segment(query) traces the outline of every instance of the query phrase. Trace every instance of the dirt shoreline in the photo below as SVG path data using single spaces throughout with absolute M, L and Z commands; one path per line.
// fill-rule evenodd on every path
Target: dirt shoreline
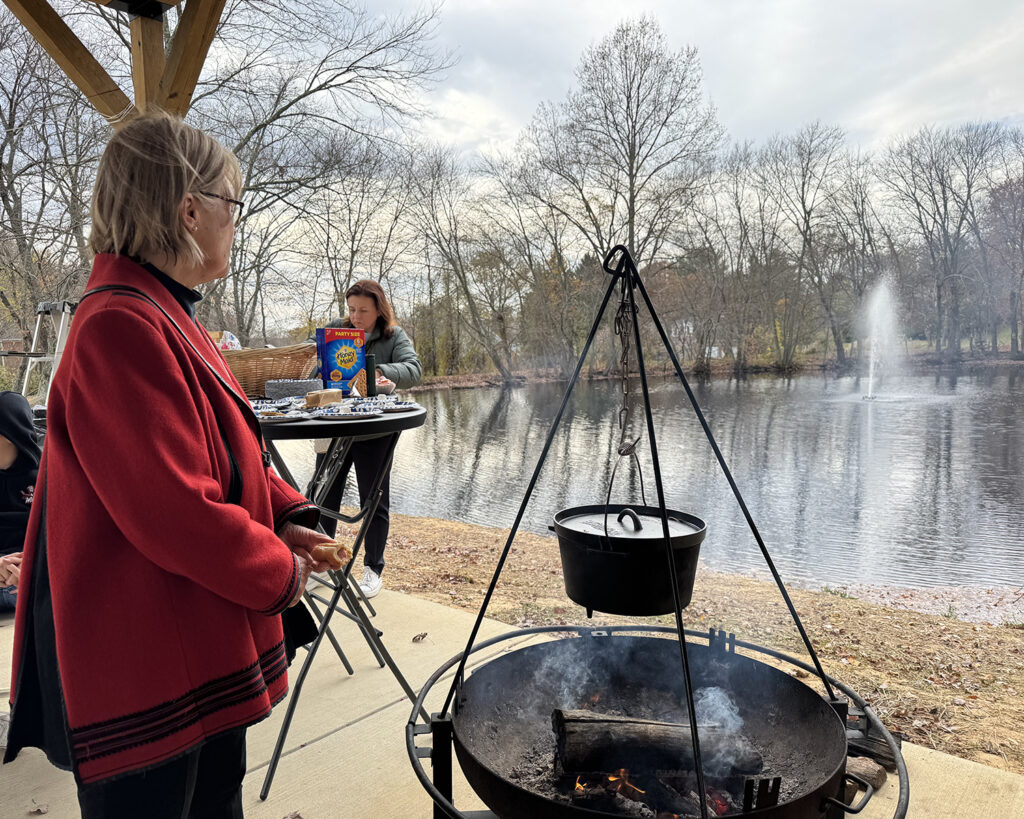
M 846 684 L 869 702 L 889 729 L 903 733 L 910 742 L 1024 775 L 1024 599 L 1019 589 L 909 589 L 848 586 L 816 591 L 791 587 L 788 592 L 826 672 Z M 385 588 L 473 612 L 478 612 L 508 531 L 442 520 L 393 515 L 385 575 Z M 518 534 L 486 614 L 511 626 L 653 623 L 672 625 L 672 618 L 627 618 L 596 614 L 592 620 L 565 595 L 556 539 L 528 533 Z M 712 572 L 702 567 L 698 572 L 692 603 L 684 612 L 685 627 L 700 630 L 714 627 L 736 633 L 737 638 L 806 660 L 808 656 L 779 591 L 772 581 Z M 429 640 L 430 623 L 423 626 Z
M 997 357 L 977 355 L 965 355 L 957 362 L 945 361 L 933 352 L 919 352 L 908 356 L 904 361 L 907 373 L 926 374 L 955 373 L 966 375 L 995 371 L 1013 373 L 1024 371 L 1024 358 L 1012 359 L 1008 353 L 1002 353 Z M 497 372 L 470 373 L 451 375 L 426 376 L 420 385 L 402 391 L 417 392 L 442 389 L 454 390 L 501 386 L 520 386 L 530 383 L 568 382 L 568 377 L 553 369 L 535 369 L 515 371 L 510 382 L 505 382 Z M 803 374 L 828 373 L 839 375 L 857 375 L 856 361 L 852 361 L 840 369 L 834 360 L 805 360 L 789 372 L 781 372 L 773 366 L 762 364 L 749 364 L 738 377 L 770 376 L 785 378 Z M 713 360 L 710 364 L 710 379 L 737 378 L 733 364 L 725 360 Z M 605 380 L 619 377 L 619 371 L 585 370 L 581 374 L 581 380 Z M 674 371 L 668 363 L 651 367 L 648 374 L 654 378 L 674 376 Z M 685 365 L 684 372 L 689 379 L 699 379 L 690 365 Z

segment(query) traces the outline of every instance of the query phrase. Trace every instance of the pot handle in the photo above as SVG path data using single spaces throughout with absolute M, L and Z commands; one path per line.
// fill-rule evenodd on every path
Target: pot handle
M 642 529 L 642 525 L 638 516 L 631 508 L 626 507 L 617 515 L 617 522 L 622 525 L 623 518 L 628 516 L 631 520 L 634 526 L 634 531 L 639 531 Z
M 858 804 L 851 806 L 831 797 L 826 797 L 823 802 L 836 806 L 846 813 L 853 814 L 860 813 L 868 803 L 872 796 L 875 790 L 873 786 L 859 776 L 848 772 L 844 772 L 843 780 L 850 780 L 866 791 L 864 796 Z

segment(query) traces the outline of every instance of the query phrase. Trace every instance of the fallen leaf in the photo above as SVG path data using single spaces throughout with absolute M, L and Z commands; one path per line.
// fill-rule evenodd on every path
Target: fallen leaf
M 29 814 L 35 814 L 39 815 L 46 814 L 49 812 L 48 804 L 44 803 L 38 803 L 33 799 L 33 803 L 35 807 L 29 810 Z
M 303 819 L 302 815 L 298 812 L 293 812 L 286 815 L 283 819 Z
M 428 636 L 428 632 L 424 632 L 414 635 L 412 638 L 412 642 L 419 642 L 423 640 Z

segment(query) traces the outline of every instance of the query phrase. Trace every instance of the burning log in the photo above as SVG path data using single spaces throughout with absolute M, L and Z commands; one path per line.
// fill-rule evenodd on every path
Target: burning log
M 621 769 L 611 773 L 580 774 L 576 779 L 571 796 L 572 804 L 594 810 L 608 810 L 626 816 L 650 816 L 654 810 L 665 817 L 699 816 L 699 802 L 682 798 L 678 793 L 651 776 L 643 777 L 642 787 L 630 779 L 629 771 Z M 639 806 L 645 806 L 650 810 L 643 810 Z
M 625 760 L 631 767 L 651 769 L 694 765 L 690 725 L 629 718 L 589 711 L 555 709 L 552 713 L 552 724 L 556 737 L 558 761 L 565 772 L 611 770 L 622 766 Z M 760 754 L 740 735 L 726 732 L 715 726 L 698 726 L 702 757 L 728 758 L 732 771 L 745 774 L 761 772 L 763 763 Z

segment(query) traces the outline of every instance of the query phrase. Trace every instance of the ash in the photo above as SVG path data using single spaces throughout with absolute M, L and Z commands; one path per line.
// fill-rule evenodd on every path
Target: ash
M 658 805 L 657 810 L 646 803 L 632 800 L 619 793 L 592 797 L 583 802 L 573 794 L 578 774 L 566 775 L 555 769 L 556 746 L 553 736 L 535 743 L 523 752 L 510 769 L 499 773 L 508 780 L 539 796 L 566 805 L 573 804 L 622 816 L 654 819 L 660 810 L 671 810 L 680 816 L 695 819 L 701 815 L 696 793 L 696 777 L 693 771 L 662 771 L 634 774 L 638 785 L 649 792 L 658 792 L 671 805 Z M 798 754 L 791 753 L 782 761 L 771 747 L 752 743 L 764 759 L 764 768 L 759 777 L 769 779 L 782 772 L 791 773 L 810 763 L 810 759 L 800 759 Z M 744 777 L 719 777 L 705 775 L 705 784 L 710 789 L 727 793 L 734 803 L 727 815 L 742 812 Z M 780 805 L 798 797 L 806 791 L 807 783 L 804 778 L 791 776 L 782 776 L 779 798 Z

